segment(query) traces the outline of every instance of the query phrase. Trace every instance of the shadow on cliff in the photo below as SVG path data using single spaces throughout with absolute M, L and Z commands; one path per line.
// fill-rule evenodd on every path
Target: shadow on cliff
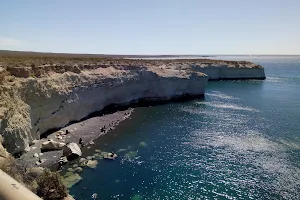
M 78 123 L 85 120 L 92 118 L 114 113 L 119 111 L 123 111 L 127 110 L 131 108 L 142 107 L 147 107 L 151 106 L 162 105 L 172 103 L 178 103 L 190 101 L 196 99 L 204 100 L 205 97 L 204 94 L 199 94 L 193 95 L 189 94 L 185 94 L 183 95 L 177 96 L 172 98 L 168 98 L 164 99 L 160 98 L 143 98 L 131 101 L 131 102 L 120 104 L 112 104 L 108 105 L 101 110 L 99 111 L 94 112 L 85 117 L 80 120 L 76 121 L 70 121 L 67 125 L 63 126 L 65 127 L 75 123 Z M 45 138 L 49 135 L 59 130 L 64 127 L 58 127 L 60 128 L 58 128 L 50 129 L 41 135 L 41 138 Z

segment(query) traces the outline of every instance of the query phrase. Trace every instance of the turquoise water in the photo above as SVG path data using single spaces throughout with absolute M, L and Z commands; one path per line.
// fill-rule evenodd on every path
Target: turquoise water
M 205 98 L 183 103 L 176 103 L 145 108 L 137 108 L 130 119 L 122 124 L 113 132 L 103 137 L 97 144 L 97 148 L 106 151 L 118 151 L 119 158 L 115 161 L 100 160 L 97 169 L 85 169 L 81 174 L 83 180 L 73 187 L 70 192 L 77 199 L 91 199 L 91 195 L 95 192 L 99 194 L 99 199 L 300 199 L 300 57 L 222 57 L 226 59 L 247 60 L 263 65 L 268 78 L 264 81 L 231 81 L 209 82 Z

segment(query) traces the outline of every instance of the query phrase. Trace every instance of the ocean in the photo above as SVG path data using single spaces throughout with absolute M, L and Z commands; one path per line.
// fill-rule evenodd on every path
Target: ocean
M 217 81 L 209 82 L 206 91 L 205 97 L 182 103 L 171 103 L 157 106 L 136 108 L 130 119 L 123 122 L 112 132 L 100 138 L 95 148 L 105 151 L 115 151 L 119 157 L 114 161 L 100 160 L 96 169 L 85 169 L 80 175 L 84 178 L 70 189 L 70 193 L 78 200 L 91 199 L 92 193 L 97 193 L 100 200 L 113 199 L 130 199 L 134 200 L 147 199 L 151 200 L 158 199 L 162 200 L 222 199 L 300 199 L 300 56 L 221 56 L 214 59 L 243 60 L 251 61 L 261 65 L 265 68 L 267 80 L 227 81 Z

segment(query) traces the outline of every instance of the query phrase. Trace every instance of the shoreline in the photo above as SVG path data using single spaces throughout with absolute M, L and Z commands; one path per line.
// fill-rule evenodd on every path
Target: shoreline
M 118 127 L 119 123 L 126 121 L 126 119 L 130 119 L 131 114 L 133 113 L 135 108 L 142 107 L 148 107 L 172 103 L 190 101 L 199 98 L 204 98 L 205 94 L 199 94 L 193 95 L 185 94 L 180 96 L 176 96 L 170 99 L 166 99 L 162 98 L 161 99 L 143 98 L 133 101 L 127 104 L 113 104 L 106 106 L 103 110 L 96 112 L 92 113 L 85 117 L 81 120 L 77 122 L 72 123 L 61 128 L 54 129 L 44 133 L 44 137 L 37 141 L 34 145 L 30 146 L 30 150 L 19 157 L 18 161 L 24 164 L 29 167 L 43 167 L 51 169 L 56 172 L 58 165 L 58 161 L 62 154 L 62 150 L 49 151 L 45 152 L 41 152 L 41 144 L 46 141 L 53 139 L 54 141 L 67 143 L 74 142 L 78 144 L 79 138 L 82 138 L 85 145 L 86 146 L 81 148 L 83 156 L 89 151 L 94 149 L 95 140 L 99 140 L 100 137 L 112 131 Z M 57 139 L 55 136 L 58 131 L 64 131 L 69 130 L 70 132 L 65 139 Z M 38 165 L 35 163 L 40 159 L 45 162 Z M 107 131 L 101 133 L 101 128 L 105 126 Z M 69 161 L 65 166 L 69 166 L 69 163 L 73 164 L 73 161 Z M 37 158 L 33 155 L 37 153 L 39 155 Z
M 71 132 L 66 135 L 66 139 L 57 139 L 55 136 L 57 132 L 50 133 L 46 138 L 43 138 L 30 147 L 30 150 L 22 155 L 18 159 L 19 162 L 24 163 L 29 167 L 41 167 L 52 168 L 52 166 L 55 166 L 62 155 L 63 150 L 58 150 L 52 151 L 42 152 L 40 147 L 43 142 L 53 139 L 54 141 L 66 143 L 74 142 L 78 144 L 79 138 L 83 138 L 82 139 L 85 145 L 81 150 L 84 152 L 91 147 L 96 139 L 110 132 L 116 128 L 119 123 L 129 118 L 134 109 L 130 108 L 125 110 L 119 111 L 101 116 L 95 116 L 66 126 L 57 130 L 65 131 L 67 130 Z M 36 162 L 40 159 L 45 161 L 39 165 L 36 165 Z M 101 133 L 101 128 L 105 126 L 107 131 Z M 39 156 L 37 157 L 33 157 L 36 152 Z
M 4 145 L 10 153 L 17 157 L 29 150 L 31 146 L 45 134 L 47 135 L 71 123 L 80 121 L 91 113 L 99 111 L 112 104 L 118 105 L 123 104 L 128 105 L 137 101 L 152 101 L 169 100 L 175 97 L 203 94 L 208 80 L 262 79 L 266 77 L 262 66 L 246 61 L 235 61 L 200 59 L 154 60 L 137 60 L 100 58 L 102 59 L 84 58 L 50 57 L 47 64 L 43 58 L 27 57 L 16 58 L 12 57 L 7 59 L 0 69 L 5 87 L 0 87 L 1 103 L 0 112 L 1 124 L 0 131 L 4 138 Z M 12 66 L 10 62 L 14 62 L 17 64 Z

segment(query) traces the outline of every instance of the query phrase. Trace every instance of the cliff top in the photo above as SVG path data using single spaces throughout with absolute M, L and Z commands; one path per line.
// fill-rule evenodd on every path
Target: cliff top
M 95 70 L 95 69 L 112 67 L 116 69 L 126 70 L 142 68 L 154 68 L 158 67 L 166 69 L 185 70 L 194 66 L 207 67 L 216 66 L 214 67 L 226 66 L 232 68 L 262 68 L 262 67 L 247 61 L 231 61 L 207 59 L 182 59 L 179 57 L 175 59 L 153 60 L 149 57 L 146 59 L 142 59 L 137 56 L 132 56 L 137 58 L 135 59 L 128 59 L 124 56 L 93 54 L 71 54 L 49 53 L 28 52 L 6 51 L 0 51 L 0 76 L 5 77 L 3 76 L 12 75 L 16 77 L 21 77 L 25 78 L 30 77 L 38 77 L 51 74 L 51 72 L 59 73 L 70 72 L 79 73 L 85 70 Z

